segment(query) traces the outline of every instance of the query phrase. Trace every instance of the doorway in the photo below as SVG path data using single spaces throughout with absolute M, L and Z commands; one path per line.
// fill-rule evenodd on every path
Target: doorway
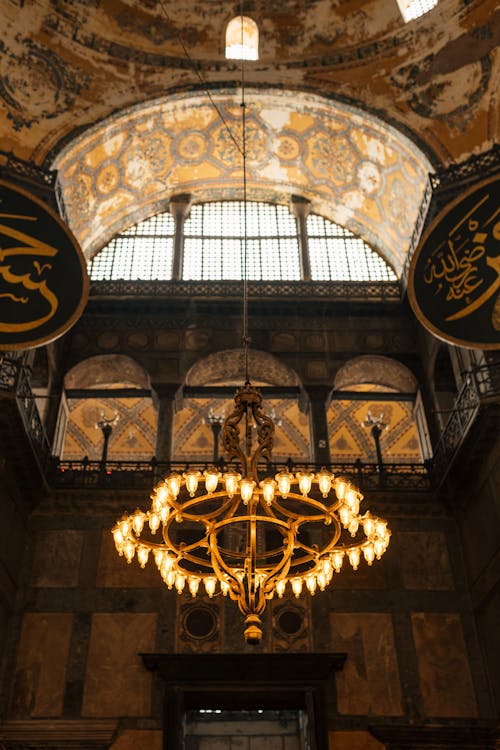
M 264 750 L 311 750 L 309 727 L 306 710 L 278 710 L 264 709 L 231 711 L 220 709 L 199 709 L 187 711 L 184 716 L 184 750 Z

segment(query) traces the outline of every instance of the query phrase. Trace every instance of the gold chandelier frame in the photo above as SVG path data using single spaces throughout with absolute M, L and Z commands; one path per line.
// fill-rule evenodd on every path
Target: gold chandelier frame
M 312 595 L 330 584 L 334 573 L 340 572 L 344 559 L 356 570 L 363 556 L 369 566 L 384 553 L 389 543 L 390 533 L 385 520 L 359 511 L 363 495 L 346 480 L 324 469 L 318 472 L 299 471 L 294 474 L 286 469 L 259 481 L 259 463 L 271 460 L 275 424 L 263 411 L 261 393 L 248 382 L 236 392 L 234 409 L 224 421 L 222 439 L 229 461 L 236 460 L 241 467 L 241 473 L 231 469 L 222 474 L 216 467 L 170 474 L 155 487 L 151 496 L 151 507 L 146 513 L 138 509 L 130 515 L 125 514 L 112 529 L 116 549 L 130 564 L 135 556 L 143 569 L 151 555 L 166 585 L 180 594 L 187 588 L 193 597 L 204 591 L 210 598 L 219 593 L 236 601 L 245 619 L 245 640 L 255 645 L 262 640 L 261 616 L 269 599 L 284 596 L 288 586 L 297 598 L 304 588 Z M 161 541 L 154 541 L 161 525 Z

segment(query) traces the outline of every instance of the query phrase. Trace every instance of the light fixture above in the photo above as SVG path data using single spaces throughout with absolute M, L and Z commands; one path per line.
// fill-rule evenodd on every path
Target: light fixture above
M 346 480 L 324 469 L 318 472 L 282 470 L 273 477 L 260 478 L 263 462 L 270 461 L 275 425 L 262 409 L 262 395 L 248 382 L 236 392 L 234 409 L 223 424 L 222 441 L 229 461 L 236 461 L 224 474 L 215 468 L 170 474 L 153 489 L 150 509 L 122 516 L 112 530 L 117 551 L 130 563 L 135 556 L 143 569 L 151 556 L 167 586 L 181 593 L 187 588 L 193 596 L 205 592 L 210 598 L 220 593 L 236 601 L 245 619 L 245 640 L 257 645 L 262 639 L 261 616 L 269 599 L 283 596 L 288 588 L 298 598 L 304 589 L 312 595 L 329 585 L 335 572 L 339 573 L 346 558 L 355 571 L 362 557 L 370 565 L 386 551 L 391 536 L 386 521 L 366 513 L 360 514 L 361 493 Z M 161 526 L 161 540 L 155 540 Z

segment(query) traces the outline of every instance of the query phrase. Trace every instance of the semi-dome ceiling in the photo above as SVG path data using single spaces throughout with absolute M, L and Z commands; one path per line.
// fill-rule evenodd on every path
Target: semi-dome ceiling
M 421 151 L 406 137 L 377 118 L 355 108 L 314 95 L 260 89 L 247 91 L 247 174 L 248 194 L 251 198 L 287 202 L 294 193 L 311 200 L 312 209 L 355 232 L 377 249 L 397 272 L 401 270 L 422 199 L 430 164 Z M 195 201 L 242 198 L 242 157 L 232 140 L 241 141 L 241 97 L 232 93 L 212 91 L 212 101 L 201 95 L 179 94 L 138 106 L 109 118 L 77 138 L 56 158 L 60 189 L 70 227 L 89 257 L 117 232 L 163 208 L 174 194 L 191 193 Z
M 497 137 L 498 123 L 495 88 L 499 78 L 498 40 L 500 25 L 494 0 L 441 0 L 434 10 L 417 20 L 405 25 L 394 0 L 307 0 L 255 0 L 245 4 L 245 11 L 258 22 L 261 35 L 260 60 L 247 65 L 247 83 L 313 91 L 350 102 L 377 113 L 423 144 L 437 164 L 461 160 L 474 151 L 485 151 Z M 155 0 L 39 0 L 35 3 L 15 0 L 0 0 L 2 31 L 0 43 L 0 144 L 22 158 L 48 164 L 64 139 L 117 111 L 159 96 L 201 85 L 198 76 L 186 59 L 178 37 L 179 31 L 195 65 L 208 85 L 228 86 L 240 79 L 239 64 L 223 59 L 225 23 L 237 12 L 237 3 L 220 0 L 184 0 L 181 4 L 164 0 L 164 8 Z

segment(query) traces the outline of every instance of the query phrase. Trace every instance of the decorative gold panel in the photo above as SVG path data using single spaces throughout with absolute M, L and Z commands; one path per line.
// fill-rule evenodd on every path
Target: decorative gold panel
M 376 462 L 375 444 L 370 432 L 371 427 L 365 427 L 364 423 L 369 413 L 374 417 L 383 416 L 383 422 L 387 425 L 380 437 L 380 443 L 383 460 L 389 463 L 421 463 L 422 459 L 418 435 L 412 416 L 413 403 L 405 401 L 381 401 L 333 400 L 328 411 L 328 429 L 332 461 L 343 461 L 350 462 L 359 459 L 365 462 Z
M 232 399 L 194 399 L 190 398 L 183 401 L 183 408 L 175 414 L 173 431 L 174 439 L 173 458 L 177 461 L 190 461 L 211 462 L 214 454 L 214 439 L 212 430 L 207 420 L 211 411 L 221 418 L 232 411 L 233 403 Z M 289 399 L 265 399 L 266 412 L 274 419 L 276 428 L 273 455 L 273 461 L 284 462 L 290 457 L 295 461 L 310 461 L 310 448 L 309 417 L 300 411 L 297 401 Z

